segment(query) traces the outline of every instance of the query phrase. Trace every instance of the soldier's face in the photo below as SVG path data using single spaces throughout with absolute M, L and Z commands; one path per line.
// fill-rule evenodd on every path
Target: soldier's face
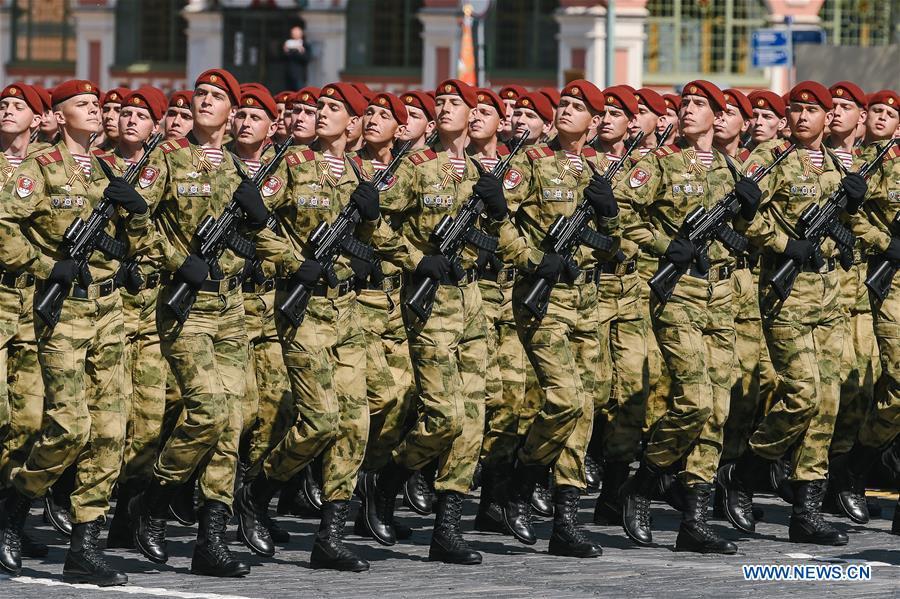
M 659 117 L 646 106 L 640 103 L 638 107 L 638 112 L 632 122 L 629 129 L 629 134 L 633 136 L 639 132 L 643 132 L 647 136 L 654 132 L 658 126 Z
M 200 84 L 195 90 L 192 102 L 192 110 L 194 118 L 194 125 L 208 129 L 217 129 L 226 125 L 231 117 L 233 110 L 230 98 L 226 92 L 220 88 L 207 84 Z
M 698 136 L 708 132 L 713 128 L 715 117 L 715 113 L 707 98 L 703 96 L 691 95 L 684 95 L 679 116 L 680 122 L 680 128 L 683 134 L 687 136 Z
M 109 139 L 116 139 L 119 135 L 119 118 L 121 111 L 122 105 L 118 103 L 108 103 L 102 106 L 101 110 L 102 116 L 102 124 L 104 132 Z
M 436 121 L 438 129 L 443 132 L 450 133 L 460 133 L 466 131 L 470 116 L 471 110 L 459 95 L 438 95 L 435 100 L 436 106 Z
M 54 113 L 52 110 L 46 110 L 41 116 L 40 131 L 45 134 L 49 138 L 56 134 L 58 130 L 58 123 Z
M 867 114 L 866 126 L 868 134 L 874 139 L 882 140 L 894 137 L 900 125 L 900 113 L 897 108 L 892 107 L 885 104 L 875 104 L 870 107 Z
M 68 99 L 60 104 L 55 112 L 59 125 L 72 132 L 93 134 L 99 132 L 101 127 L 99 99 L 91 94 L 82 94 Z
M 193 127 L 193 114 L 190 109 L 174 107 L 169 107 L 164 117 L 163 123 L 166 139 L 174 139 L 187 136 L 191 131 Z
M 505 99 L 503 103 L 506 109 L 504 114 L 506 116 L 502 119 L 499 131 L 500 135 L 506 135 L 511 134 L 515 127 L 512 121 L 512 118 L 514 114 L 515 106 L 515 100 Z
M 800 142 L 808 142 L 816 140 L 823 134 L 825 127 L 831 123 L 832 111 L 827 111 L 818 104 L 812 104 L 792 102 L 790 111 L 788 115 L 788 121 L 791 132 Z
M 118 126 L 119 134 L 119 139 L 134 144 L 143 142 L 148 139 L 156 127 L 156 125 L 148 109 L 130 106 L 126 106 L 120 113 Z
M 352 118 L 344 103 L 330 98 L 319 98 L 315 130 L 315 134 L 319 137 L 327 139 L 332 139 L 346 134 L 351 125 Z
M 830 125 L 830 130 L 835 133 L 843 134 L 847 134 L 854 131 L 860 123 L 865 122 L 866 112 L 854 102 L 844 99 L 835 97 L 833 100 L 834 107 L 833 112 L 834 115 Z
M 600 115 L 592 113 L 584 101 L 569 96 L 565 96 L 561 98 L 557 111 L 554 124 L 556 128 L 560 133 L 576 137 L 585 134 L 592 126 L 597 127 L 600 121 Z
M 786 119 L 779 116 L 771 110 L 766 109 L 754 108 L 753 112 L 754 116 L 752 123 L 752 140 L 758 144 L 776 138 L 779 131 L 786 126 Z
M 278 131 L 284 130 L 286 133 L 291 132 L 293 128 L 294 112 L 293 108 L 289 109 L 285 108 L 281 114 L 279 121 L 279 127 Z
M 8 97 L 0 100 L 0 132 L 5 134 L 16 135 L 23 133 L 33 127 L 37 127 L 41 121 L 41 116 L 34 114 L 25 101 L 17 98 Z
M 750 122 L 744 119 L 739 109 L 731 105 L 727 105 L 726 110 L 717 114 L 714 123 L 714 140 L 721 143 L 727 143 L 732 141 L 746 131 L 749 128 Z
M 295 106 L 292 125 L 292 138 L 299 143 L 308 144 L 316 137 L 317 108 L 304 104 Z
M 629 113 L 619 107 L 607 105 L 606 110 L 601 119 L 598 134 L 601 141 L 608 143 L 615 143 L 621 140 L 628 134 L 629 126 L 634 120 Z
M 502 119 L 494 106 L 485 104 L 478 104 L 472 112 L 472 116 L 469 125 L 469 134 L 470 138 L 480 140 L 486 140 L 496 136 L 501 125 Z
M 545 122 L 534 110 L 528 108 L 520 107 L 513 111 L 511 122 L 516 136 L 527 130 L 528 132 L 528 143 L 536 142 L 540 138 L 542 134 L 547 134 L 550 128 L 550 124 Z
M 287 128 L 284 122 L 284 115 L 286 111 L 284 103 L 276 103 L 276 107 L 278 115 L 276 119 L 276 134 L 281 137 L 286 135 Z
M 427 114 L 423 110 L 419 108 L 407 105 L 408 118 L 405 130 L 398 138 L 404 141 L 409 140 L 417 140 L 429 134 L 434 127 L 434 121 L 430 121 Z
M 666 115 L 660 116 L 657 123 L 656 132 L 660 134 L 664 133 L 670 124 L 674 125 L 677 124 L 678 117 L 677 112 L 673 109 L 667 108 Z
M 390 111 L 382 107 L 371 105 L 367 108 L 362 119 L 363 127 L 363 138 L 367 143 L 378 144 L 383 144 L 398 137 L 401 132 L 401 126 Z
M 271 117 L 262 109 L 243 107 L 236 111 L 234 119 L 232 123 L 232 135 L 238 142 L 247 145 L 256 144 L 264 140 L 275 131 L 275 123 Z

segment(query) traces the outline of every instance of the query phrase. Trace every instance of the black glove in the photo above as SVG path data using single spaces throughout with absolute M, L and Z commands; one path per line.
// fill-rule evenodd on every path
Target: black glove
M 551 253 L 545 253 L 541 262 L 534 271 L 538 277 L 555 283 L 565 267 L 564 259 L 559 254 Z
M 176 272 L 176 277 L 194 289 L 199 289 L 203 283 L 209 277 L 209 267 L 205 260 L 193 254 L 190 254 Z
M 350 256 L 350 264 L 356 284 L 360 287 L 366 287 L 370 276 L 373 272 L 374 266 L 372 263 L 353 256 Z
M 671 241 L 665 253 L 666 259 L 673 264 L 683 270 L 688 267 L 695 254 L 695 249 L 693 243 L 688 240 L 680 238 L 676 238 Z
M 53 267 L 47 281 L 51 283 L 56 283 L 65 289 L 70 287 L 78 274 L 78 268 L 74 259 L 65 259 L 56 263 Z M 87 285 L 91 281 L 85 281 Z M 87 277 L 90 277 L 89 272 Z
M 300 283 L 306 287 L 313 287 L 318 284 L 324 272 L 322 265 L 314 259 L 306 259 L 291 277 L 294 284 Z
M 483 173 L 473 188 L 473 192 L 479 196 L 483 201 L 485 206 L 485 212 L 490 219 L 497 221 L 501 220 L 506 217 L 508 209 L 501 182 L 495 175 L 488 173 Z
M 415 271 L 415 275 L 420 279 L 428 278 L 440 281 L 447 278 L 451 270 L 452 266 L 449 260 L 444 255 L 428 255 L 424 256 L 416 267 Z
M 131 214 L 144 214 L 148 209 L 148 205 L 141 195 L 121 177 L 115 177 L 110 179 L 109 183 L 104 191 L 104 197 L 114 204 L 121 207 Z
M 887 249 L 884 253 L 885 258 L 886 258 L 895 264 L 900 264 L 900 239 L 892 238 Z
M 585 190 L 584 195 L 598 217 L 611 218 L 617 215 L 619 210 L 610 183 L 604 178 L 594 176 Z
M 789 239 L 784 252 L 784 256 L 802 265 L 807 263 L 813 255 L 815 248 L 811 241 L 803 239 Z
M 752 221 L 756 215 L 760 204 L 761 194 L 758 184 L 748 177 L 742 177 L 735 186 L 735 194 L 740 203 L 740 214 L 743 219 L 748 222 Z
M 249 180 L 242 180 L 233 194 L 233 199 L 240 207 L 244 214 L 248 224 L 253 228 L 258 229 L 264 226 L 268 216 L 268 211 L 265 206 L 259 191 Z
M 863 202 L 867 191 L 867 183 L 864 177 L 856 173 L 850 173 L 842 179 L 841 184 L 847 196 L 847 204 L 846 211 L 850 214 L 856 214 Z
M 379 193 L 373 185 L 367 181 L 361 181 L 356 188 L 350 195 L 350 202 L 354 203 L 359 211 L 363 219 L 367 221 L 374 221 L 378 219 L 380 215 Z

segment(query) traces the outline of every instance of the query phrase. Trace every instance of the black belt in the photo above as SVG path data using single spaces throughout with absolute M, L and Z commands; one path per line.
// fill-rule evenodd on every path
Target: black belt
M 115 281 L 111 278 L 101 282 L 92 284 L 85 288 L 74 284 L 68 297 L 82 299 L 95 299 L 111 295 L 116 289 Z
M 0 285 L 11 288 L 21 289 L 30 287 L 35 284 L 35 276 L 29 273 L 19 273 L 0 271 Z
M 839 265 L 838 259 L 834 258 L 828 258 L 823 260 L 824 264 L 820 267 L 816 267 L 815 265 L 805 264 L 801 270 L 802 272 L 811 273 L 818 273 L 822 274 L 830 272 L 836 269 Z
M 633 259 L 625 262 L 605 262 L 598 264 L 596 268 L 597 278 L 599 281 L 599 275 L 604 274 L 613 274 L 618 276 L 622 276 L 635 273 L 637 270 L 637 259 Z
M 389 293 L 399 289 L 402 282 L 402 275 L 398 273 L 390 276 L 383 276 L 379 282 L 368 281 L 362 289 L 375 290 L 383 291 Z
M 207 280 L 202 283 L 198 291 L 222 294 L 231 292 L 237 289 L 241 286 L 242 277 L 238 275 L 226 279 L 216 280 Z M 163 272 L 160 276 L 160 282 L 163 284 L 170 284 L 174 279 L 173 274 L 169 272 Z
M 354 291 L 353 281 L 352 277 L 338 283 L 336 287 L 332 288 L 324 283 L 318 283 L 314 288 L 311 295 L 319 297 L 328 297 L 335 296 L 339 297 Z M 281 291 L 293 291 L 294 284 L 290 278 L 280 278 L 275 280 L 275 289 Z
M 269 278 L 259 285 L 250 279 L 246 280 L 242 283 L 242 292 L 247 293 L 265 293 L 275 289 L 275 278 Z
M 731 265 L 724 265 L 717 267 L 710 268 L 706 273 L 701 271 L 693 264 L 688 272 L 690 276 L 707 280 L 710 282 L 717 282 L 725 280 L 729 278 L 734 269 Z
M 759 258 L 755 257 L 737 256 L 734 270 L 752 269 L 756 268 Z
M 491 270 L 483 270 L 479 278 L 503 284 L 512 283 L 518 273 L 518 269 L 511 267 L 502 269 L 498 272 Z
M 161 281 L 161 274 L 158 272 L 152 272 L 143 277 L 143 281 L 138 291 L 146 290 L 150 290 L 154 289 L 160 285 Z
M 455 283 L 450 283 L 451 285 L 458 286 L 463 286 L 475 282 L 480 278 L 480 274 L 477 268 L 464 269 L 463 273 L 464 273 L 460 280 Z

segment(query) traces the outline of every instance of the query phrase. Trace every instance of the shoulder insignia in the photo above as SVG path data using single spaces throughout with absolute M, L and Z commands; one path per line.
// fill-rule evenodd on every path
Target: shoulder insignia
M 523 179 L 523 174 L 518 170 L 514 168 L 510 168 L 504 177 L 503 182 L 503 186 L 505 190 L 512 190 L 519 186 Z
M 157 168 L 146 166 L 141 171 L 138 183 L 143 190 L 153 184 L 159 176 L 160 172 Z
M 113 167 L 117 167 L 116 158 L 112 153 L 103 152 L 99 154 L 95 154 L 95 156 L 98 160 L 102 160 L 106 162 Z
M 270 197 L 279 191 L 283 186 L 283 182 L 278 176 L 270 175 L 265 181 L 261 189 L 261 195 L 264 197 Z
M 164 153 L 168 154 L 179 149 L 186 148 L 191 144 L 187 138 L 180 138 L 173 140 L 167 141 L 161 144 L 160 147 Z
M 592 147 L 585 146 L 582 150 L 582 156 L 590 158 L 590 157 L 594 157 L 597 156 L 597 151 Z
M 54 163 L 62 161 L 62 153 L 58 150 L 54 150 L 54 151 L 39 155 L 35 159 L 43 166 L 47 166 Z
M 659 148 L 652 152 L 657 156 L 662 157 L 678 153 L 682 150 L 678 145 L 673 143 Z
M 426 149 L 415 153 L 409 156 L 409 160 L 415 165 L 418 166 L 423 163 L 431 161 L 437 158 L 437 154 L 434 150 Z
M 107 151 L 102 149 L 98 147 L 91 150 L 91 153 L 95 156 L 99 157 L 104 155 L 107 154 Z
M 362 169 L 364 167 L 364 163 L 363 159 L 358 155 L 360 154 L 353 154 L 352 156 L 348 156 L 349 159 L 353 161 L 356 165 Z
M 17 179 L 16 184 L 16 193 L 23 199 L 29 196 L 34 192 L 36 184 L 35 180 L 21 174 Z
M 791 144 L 789 141 L 785 141 L 782 143 L 777 145 L 772 149 L 772 153 L 774 156 L 778 156 L 789 148 Z
M 743 148 L 738 151 L 737 157 L 741 162 L 745 162 L 749 157 L 751 153 L 748 149 L 744 148 Z
M 896 142 L 894 146 L 887 154 L 884 160 L 892 160 L 900 157 L 900 146 Z
M 313 161 L 315 157 L 315 152 L 309 148 L 296 152 L 292 152 L 285 157 L 285 161 L 287 165 L 292 167 L 309 161 Z
M 648 182 L 650 178 L 650 174 L 645 170 L 641 168 L 634 168 L 631 173 L 629 177 L 629 183 L 630 187 L 635 188 L 641 187 Z
M 745 169 L 745 175 L 748 177 L 753 177 L 756 173 L 761 167 L 762 165 L 758 162 L 754 160 L 754 161 L 749 164 Z
M 554 152 L 550 147 L 545 144 L 541 144 L 532 147 L 527 150 L 526 154 L 529 159 L 533 161 L 554 156 Z
M 498 144 L 497 149 L 496 147 L 497 155 L 500 156 L 505 156 L 509 154 L 510 150 L 506 144 Z

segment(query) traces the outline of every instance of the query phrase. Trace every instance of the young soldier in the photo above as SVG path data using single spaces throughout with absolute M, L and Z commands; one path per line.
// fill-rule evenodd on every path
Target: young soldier
M 678 136 L 678 109 L 680 105 L 680 97 L 675 94 L 664 94 L 662 95 L 666 108 L 666 114 L 658 118 L 656 136 L 660 147 L 674 143 Z M 669 125 L 673 125 L 666 139 L 660 139 L 660 135 L 664 134 Z
M 293 98 L 293 114 L 291 124 L 292 135 L 295 145 L 312 145 L 316 138 L 317 103 L 320 89 L 311 87 L 307 87 L 295 94 Z
M 512 84 L 502 87 L 499 92 L 499 96 L 504 104 L 504 117 L 497 135 L 502 143 L 507 143 L 515 137 L 515 127 L 512 123 L 512 117 L 516 102 L 521 97 L 527 93 L 526 89 L 519 85 Z
M 367 443 L 369 422 L 365 376 L 365 340 L 359 325 L 357 305 L 349 259 L 341 257 L 334 266 L 338 282 L 334 288 L 321 281 L 324 267 L 308 256 L 311 250 L 306 239 L 321 220 L 332 221 L 343 207 L 344 197 L 357 206 L 367 227 L 379 220 L 378 193 L 370 183 L 357 181 L 345 155 L 348 125 L 360 118 L 367 104 L 360 94 L 347 83 L 326 84 L 319 99 L 315 149 L 301 149 L 287 156 L 288 178 L 283 194 L 271 203 L 286 238 L 268 248 L 259 248 L 277 269 L 275 305 L 282 303 L 290 290 L 300 283 L 314 290 L 301 324 L 297 328 L 280 315 L 275 319 L 297 411 L 296 419 L 285 437 L 269 453 L 258 476 L 238 492 L 236 508 L 239 516 L 241 538 L 258 554 L 274 555 L 271 536 L 259 523 L 276 491 L 317 457 L 323 457 L 323 512 L 311 555 L 311 567 L 355 571 L 366 571 L 370 565 L 342 543 L 350 502 Z
M 101 99 L 101 122 L 102 128 L 98 137 L 95 141 L 93 145 L 105 151 L 111 151 L 115 149 L 118 143 L 119 135 L 119 116 L 122 106 L 123 99 L 130 93 L 129 89 L 122 87 L 118 87 L 106 92 Z
M 170 97 L 168 107 L 164 118 L 162 127 L 165 133 L 165 139 L 170 140 L 184 138 L 188 136 L 192 130 L 194 117 L 191 108 L 193 96 L 193 91 L 187 90 L 174 92 Z
M 435 128 L 435 109 L 434 100 L 424 92 L 415 90 L 406 92 L 400 96 L 406 107 L 408 116 L 406 126 L 398 139 L 401 141 L 414 140 L 410 152 L 425 149 L 427 140 L 428 140 Z
M 0 554 L 6 570 L 16 575 L 21 567 L 18 538 L 33 498 L 42 496 L 70 464 L 76 467 L 75 487 L 71 497 L 73 530 L 64 568 L 65 581 L 110 585 L 124 584 L 128 577 L 107 565 L 98 544 L 121 459 L 125 427 L 122 392 L 123 319 L 121 299 L 113 279 L 119 263 L 100 252 L 93 253 L 87 270 L 80 273 L 75 261 L 61 253 L 62 235 L 75 217 L 86 219 L 103 195 L 125 213 L 147 215 L 147 204 L 132 188 L 117 178 L 108 183 L 90 150 L 90 136 L 100 128 L 99 91 L 88 81 L 72 80 L 55 87 L 53 94 L 54 111 L 62 132 L 62 141 L 23 162 L 14 185 L 8 185 L 0 196 L 0 261 L 10 270 L 27 272 L 39 279 L 38 294 L 55 282 L 66 292 L 57 325 L 35 322 L 40 366 L 45 389 L 44 428 L 25 461 L 11 472 L 11 487 L 6 491 L 2 506 L 4 526 Z M 114 214 L 105 232 L 112 235 L 119 216 Z
M 661 95 L 649 88 L 641 88 L 634 92 L 638 105 L 638 111 L 629 129 L 631 137 L 641 131 L 645 134 L 640 147 L 642 156 L 661 146 L 656 136 L 660 120 L 667 117 L 667 104 Z
M 823 149 L 824 128 L 831 122 L 833 104 L 829 90 L 817 82 L 804 81 L 790 90 L 789 125 L 799 149 L 786 158 L 766 179 L 760 218 L 749 226 L 746 235 L 755 246 L 763 250 L 761 281 L 762 286 L 785 259 L 790 259 L 803 265 L 789 297 L 781 302 L 769 287 L 760 290 L 763 327 L 773 365 L 778 375 L 780 400 L 771 407 L 750 437 L 749 448 L 735 463 L 724 466 L 719 473 L 729 521 L 740 530 L 753 533 L 755 526 L 751 512 L 753 490 L 768 479 L 774 462 L 790 452 L 790 472 L 786 473 L 794 499 L 788 538 L 792 541 L 830 545 L 845 545 L 849 538 L 824 521 L 820 511 L 828 468 L 828 451 L 838 406 L 839 377 L 844 318 L 839 301 L 839 279 L 836 271 L 838 250 L 829 238 L 821 246 L 821 265 L 812 258 L 817 251 L 810 240 L 798 239 L 797 222 L 804 209 L 827 198 L 840 184 L 848 195 L 848 212 L 855 214 L 866 192 L 866 181 L 856 173 L 844 177 Z M 747 173 L 771 161 L 779 149 L 760 147 L 748 159 Z
M 228 249 L 218 260 L 221 273 L 211 273 L 205 258 L 197 255 L 196 232 L 205 216 L 219 217 L 232 200 L 239 205 L 249 230 L 260 230 L 260 239 L 272 233 L 263 227 L 267 212 L 257 189 L 239 176 L 234 163 L 221 149 L 227 124 L 241 98 L 238 82 L 226 70 L 210 69 L 197 77 L 191 107 L 195 122 L 190 137 L 165 142 L 142 173 L 141 192 L 153 207 L 153 220 L 161 249 L 159 262 L 151 266 L 162 271 L 157 315 L 162 351 L 178 383 L 184 414 L 159 452 L 147 489 L 129 502 L 137 548 L 151 561 L 164 564 L 168 558 L 165 535 L 170 503 L 179 486 L 185 484 L 197 470 L 203 503 L 191 568 L 193 574 L 220 576 L 241 576 L 249 573 L 250 567 L 232 556 L 224 540 L 226 524 L 230 516 L 237 463 L 248 344 L 240 282 L 244 261 Z M 188 318 L 181 324 L 166 305 L 176 284 L 186 283 L 197 295 Z
M 41 97 L 44 104 L 44 108 L 39 129 L 38 140 L 29 148 L 32 152 L 44 149 L 57 142 L 59 138 L 59 126 L 52 109 L 51 93 L 39 84 L 35 84 L 31 86 Z
M 686 506 L 676 542 L 676 550 L 729 554 L 737 551 L 736 545 L 719 537 L 707 523 L 707 511 L 722 444 L 721 428 L 727 417 L 734 362 L 734 330 L 730 274 L 733 263 L 724 246 L 716 241 L 705 252 L 677 234 L 685 218 L 697 205 L 709 209 L 733 187 L 741 200 L 741 213 L 748 222 L 755 216 L 759 198 L 758 186 L 742 178 L 735 188 L 734 177 L 722 156 L 713 149 L 715 116 L 726 109 L 726 99 L 717 86 L 699 79 L 684 86 L 679 117 L 681 143 L 659 149 L 635 167 L 615 188 L 622 210 L 623 237 L 639 244 L 643 252 L 671 263 L 684 273 L 667 303 L 652 295 L 649 304 L 654 333 L 672 378 L 673 390 L 667 409 L 650 436 L 638 471 L 622 486 L 623 523 L 626 534 L 641 546 L 652 542 L 649 512 L 650 499 L 659 476 L 667 470 L 675 471 L 684 489 Z
M 276 118 L 276 130 L 272 138 L 275 143 L 281 143 L 289 137 L 289 130 L 287 127 L 287 123 L 284 118 L 287 110 L 287 106 L 290 101 L 290 97 L 295 93 L 292 91 L 281 91 L 276 94 L 273 99 L 275 100 L 277 113 Z

